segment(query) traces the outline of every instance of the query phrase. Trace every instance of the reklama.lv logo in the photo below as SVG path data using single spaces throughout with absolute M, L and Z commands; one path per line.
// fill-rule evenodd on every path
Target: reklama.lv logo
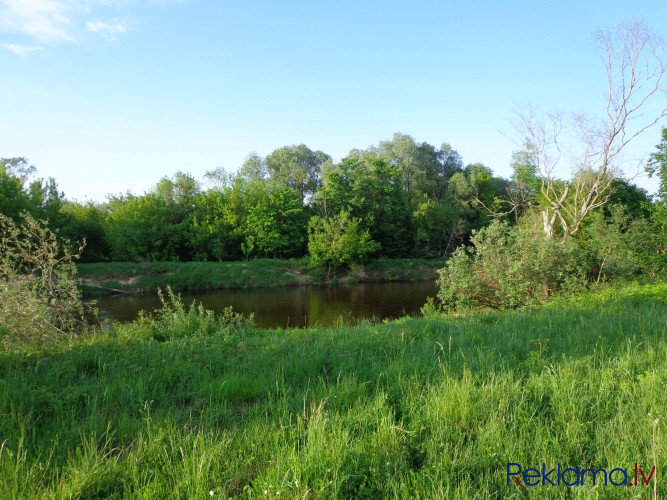
M 615 468 L 608 472 L 605 468 L 595 469 L 591 468 L 585 469 L 570 468 L 562 469 L 560 464 L 548 471 L 545 463 L 541 463 L 541 471 L 537 468 L 529 468 L 524 470 L 519 463 L 507 463 L 507 485 L 510 485 L 510 478 L 514 479 L 517 485 L 536 486 L 558 486 L 562 484 L 568 486 L 582 486 L 586 484 L 599 485 L 628 486 L 640 486 L 638 479 L 640 476 L 645 485 L 649 485 L 655 471 L 655 464 L 647 477 L 642 469 L 635 462 L 634 469 L 630 466 L 630 482 L 628 482 L 628 468 Z M 634 479 L 631 475 L 634 471 Z M 523 483 L 519 478 L 523 478 Z

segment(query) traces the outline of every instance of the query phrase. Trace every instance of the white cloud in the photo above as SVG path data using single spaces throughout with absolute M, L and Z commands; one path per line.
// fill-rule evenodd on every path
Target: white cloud
M 110 37 L 127 31 L 127 23 L 119 22 L 106 22 L 99 20 L 86 22 L 85 18 L 94 18 L 98 16 L 101 10 L 126 10 L 134 8 L 146 3 L 152 7 L 158 8 L 184 2 L 189 0 L 0 0 L 0 33 L 12 33 L 27 36 L 40 45 L 46 45 L 66 41 L 74 41 L 83 34 L 84 25 L 87 31 Z M 25 50 L 25 46 L 11 44 L 14 48 L 8 50 L 17 51 Z
M 100 21 L 96 21 L 92 22 L 87 22 L 87 30 L 91 32 L 99 33 L 109 35 L 120 33 L 124 33 L 126 30 L 125 26 L 119 22 L 115 24 L 111 24 Z
M 66 32 L 70 22 L 69 14 L 70 8 L 67 2 L 56 0 L 0 0 L 0 30 L 25 34 L 30 36 L 42 43 L 50 43 L 60 41 L 69 41 L 73 38 Z
M 5 44 L 4 48 L 18 55 L 23 56 L 42 49 L 42 47 L 36 46 L 29 46 L 14 44 Z

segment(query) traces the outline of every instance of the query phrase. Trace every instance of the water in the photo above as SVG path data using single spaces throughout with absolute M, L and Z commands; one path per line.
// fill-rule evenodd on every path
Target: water
M 242 290 L 223 290 L 219 291 L 181 294 L 183 302 L 189 306 L 193 300 L 201 301 L 205 308 L 218 312 L 231 305 L 236 312 L 247 314 L 254 313 L 256 325 L 261 328 L 322 326 L 336 324 L 341 319 L 348 324 L 360 319 L 376 319 L 394 318 L 417 313 L 429 296 L 435 296 L 437 287 L 434 281 L 420 281 L 371 284 L 342 285 L 328 287 L 304 286 Z M 156 296 L 144 295 L 122 295 L 96 299 L 101 318 L 121 321 L 130 321 L 136 318 L 139 310 L 151 311 L 162 306 Z

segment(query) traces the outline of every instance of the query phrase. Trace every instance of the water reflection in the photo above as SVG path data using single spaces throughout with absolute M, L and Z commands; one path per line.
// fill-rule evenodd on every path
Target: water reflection
M 436 295 L 437 285 L 432 281 L 344 285 L 330 287 L 306 286 L 244 290 L 228 290 L 182 295 L 183 303 L 190 304 L 194 300 L 201 301 L 205 308 L 218 312 L 231 305 L 236 312 L 247 314 L 254 313 L 256 324 L 260 327 L 299 327 L 335 324 L 341 317 L 347 324 L 363 318 L 393 318 L 417 313 L 428 297 Z M 128 295 L 101 298 L 96 301 L 102 317 L 126 322 L 135 318 L 140 310 L 152 310 L 161 306 L 157 296 L 133 296 Z

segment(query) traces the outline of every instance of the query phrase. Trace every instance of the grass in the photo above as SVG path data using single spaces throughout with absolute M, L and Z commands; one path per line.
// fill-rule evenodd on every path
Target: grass
M 77 265 L 78 277 L 86 293 L 106 293 L 111 289 L 135 292 L 151 292 L 168 287 L 175 291 L 202 291 L 219 289 L 252 288 L 333 282 L 337 283 L 388 281 L 424 279 L 435 279 L 439 268 L 443 267 L 444 259 L 379 259 L 345 273 L 325 279 L 324 273 L 310 269 L 306 260 L 302 259 L 279 260 L 275 259 L 256 259 L 245 262 L 198 262 L 176 263 L 170 262 L 136 263 L 121 262 L 107 263 L 89 263 Z
M 667 284 L 617 286 L 544 308 L 443 319 L 407 318 L 392 322 L 300 330 L 251 330 L 240 320 L 232 325 L 197 311 L 168 310 L 156 319 L 149 318 L 47 348 L 0 353 L 0 498 L 494 498 L 654 498 L 667 493 L 664 477 L 667 464 Z M 649 486 L 592 485 L 588 478 L 583 486 L 507 486 L 506 469 L 508 461 L 527 467 L 626 468 L 634 474 L 635 461 L 647 474 L 654 464 L 657 468 Z

